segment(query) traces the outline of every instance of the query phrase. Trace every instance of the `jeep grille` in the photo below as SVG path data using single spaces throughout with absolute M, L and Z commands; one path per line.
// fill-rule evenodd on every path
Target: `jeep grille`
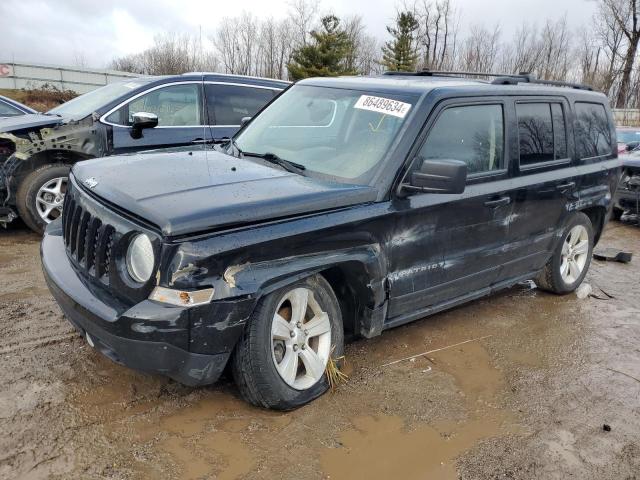
M 72 196 L 68 195 L 64 203 L 62 219 L 63 227 L 63 236 L 67 252 L 75 261 L 77 265 L 91 275 L 99 279 L 108 275 L 115 231 L 114 227 L 108 224 L 104 224 L 99 218 L 93 216 L 79 205 Z

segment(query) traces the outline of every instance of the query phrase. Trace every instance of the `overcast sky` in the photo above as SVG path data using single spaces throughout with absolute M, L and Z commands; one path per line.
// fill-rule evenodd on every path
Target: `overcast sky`
M 87 67 L 103 68 L 115 57 L 144 50 L 153 43 L 153 36 L 162 32 L 188 32 L 196 34 L 202 29 L 203 38 L 211 35 L 222 17 L 236 15 L 245 10 L 259 16 L 281 18 L 286 16 L 289 5 L 287 0 L 92 0 L 0 0 L 0 63 L 7 61 L 75 65 L 81 57 Z M 595 9 L 593 0 L 454 0 L 454 4 L 462 13 L 462 28 L 474 23 L 489 25 L 500 24 L 506 38 L 523 22 L 542 24 L 547 18 L 558 18 L 566 13 L 571 27 L 576 30 L 589 21 Z M 363 17 L 371 32 L 381 40 L 387 40 L 385 27 L 394 17 L 400 2 L 396 0 L 320 0 L 320 13 L 332 12 L 340 16 L 359 14 Z

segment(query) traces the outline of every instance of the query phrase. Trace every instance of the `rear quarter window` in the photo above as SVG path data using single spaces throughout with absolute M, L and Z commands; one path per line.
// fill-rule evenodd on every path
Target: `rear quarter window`
M 265 88 L 257 88 L 246 86 L 227 85 L 219 84 L 205 84 L 205 91 L 210 122 L 217 125 L 240 126 L 243 117 L 252 117 L 279 92 Z
M 575 137 L 577 153 L 580 159 L 591 158 L 610 155 L 612 151 L 613 141 L 609 120 L 604 105 L 594 103 L 576 102 L 574 107 L 575 111 Z
M 567 158 L 567 149 L 565 123 L 563 108 L 560 103 L 544 103 L 524 103 L 516 105 L 518 124 L 520 166 L 527 166 L 539 163 L 563 159 Z

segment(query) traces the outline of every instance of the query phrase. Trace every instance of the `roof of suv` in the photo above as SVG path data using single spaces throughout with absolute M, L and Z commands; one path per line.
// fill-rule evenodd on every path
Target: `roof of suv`
M 314 78 L 300 81 L 299 84 L 340 88 L 349 88 L 359 90 L 367 88 L 379 92 L 400 93 L 411 93 L 424 94 L 437 89 L 453 89 L 462 93 L 495 94 L 530 95 L 552 95 L 565 94 L 569 92 L 578 93 L 585 95 L 606 98 L 603 94 L 585 89 L 569 88 L 565 86 L 552 86 L 544 84 L 530 83 L 508 84 L 496 84 L 483 80 L 451 76 L 389 75 L 379 75 L 377 76 L 351 76 L 327 78 Z

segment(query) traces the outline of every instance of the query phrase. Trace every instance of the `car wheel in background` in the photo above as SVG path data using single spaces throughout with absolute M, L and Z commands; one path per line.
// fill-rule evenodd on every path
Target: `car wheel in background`
M 620 208 L 614 206 L 612 210 L 611 217 L 613 219 L 617 221 L 620 221 L 621 218 L 624 213 L 624 210 Z
M 542 271 L 535 280 L 540 288 L 558 294 L 564 294 L 574 291 L 582 282 L 588 270 L 590 264 L 594 242 L 593 226 L 588 216 L 578 211 L 572 217 L 568 223 L 563 234 L 562 239 L 552 256 Z
M 46 225 L 62 215 L 63 202 L 66 191 L 70 166 L 62 164 L 49 164 L 40 167 L 27 175 L 18 187 L 16 202 L 19 215 L 29 228 L 38 233 L 43 233 Z
M 233 376 L 243 398 L 254 405 L 281 410 L 290 410 L 301 406 L 315 399 L 327 391 L 328 385 L 325 370 L 330 357 L 341 358 L 344 346 L 342 318 L 338 302 L 328 282 L 321 275 L 315 275 L 274 292 L 261 299 L 246 327 L 242 338 L 236 347 L 232 363 Z

